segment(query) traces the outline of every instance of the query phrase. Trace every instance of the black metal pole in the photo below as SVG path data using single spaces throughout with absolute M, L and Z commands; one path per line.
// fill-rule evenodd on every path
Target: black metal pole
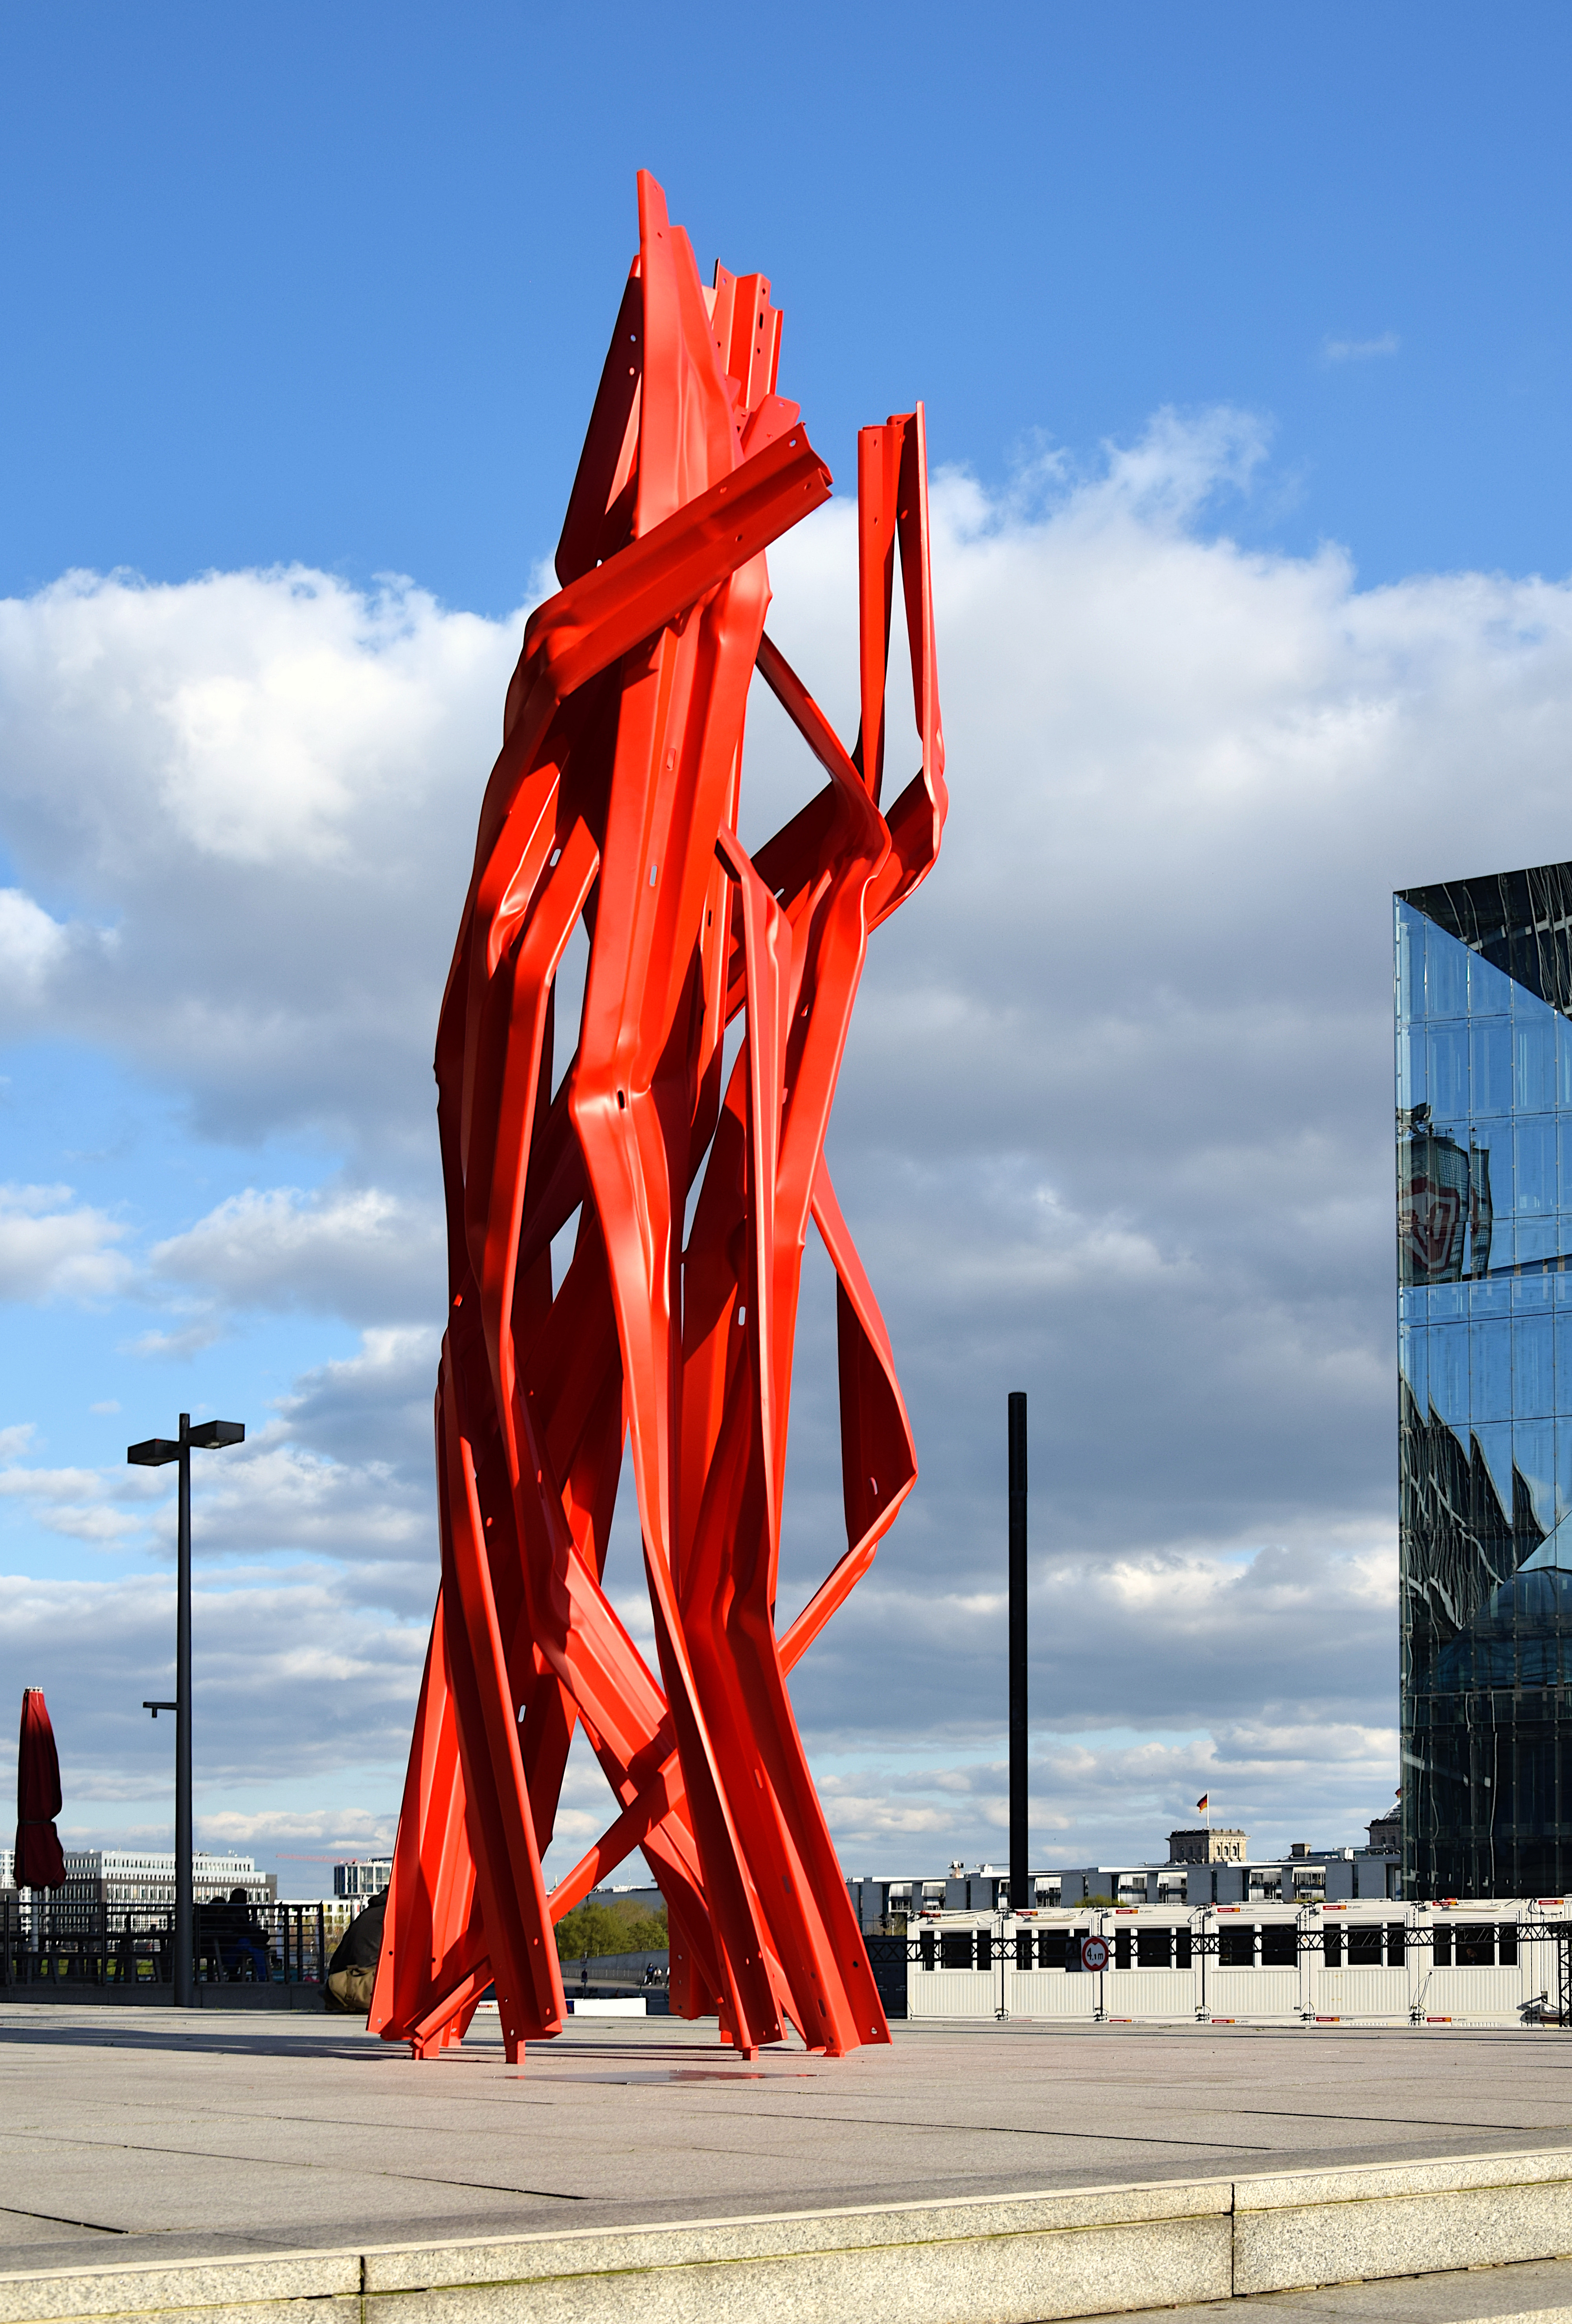
M 190 1432 L 189 1414 L 179 1415 L 178 1516 L 177 1702 L 175 1835 L 175 1929 L 173 1999 L 176 2007 L 195 2007 L 193 1873 Z
M 1011 1392 L 1008 1397 L 1009 1736 L 1009 1901 L 1015 1912 L 1035 1904 L 1030 1886 L 1028 1839 L 1027 1598 L 1027 1400 L 1025 1392 Z

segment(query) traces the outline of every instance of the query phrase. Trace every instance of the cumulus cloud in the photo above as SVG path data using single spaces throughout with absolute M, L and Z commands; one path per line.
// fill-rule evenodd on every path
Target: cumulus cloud
M 200 1455 L 193 1465 L 194 1553 L 199 1561 L 263 1572 L 268 1559 L 342 1562 L 342 1590 L 368 1606 L 428 1607 L 435 1589 L 436 1542 L 428 1479 L 411 1480 L 383 1461 L 357 1462 L 322 1456 L 292 1441 L 278 1425 L 252 1432 L 244 1446 Z M 139 1521 L 148 1544 L 160 1557 L 172 1557 L 175 1514 L 173 1467 L 141 1473 L 149 1479 L 142 1492 L 152 1505 L 142 1510 Z M 27 1492 L 52 1510 L 64 1489 L 48 1471 L 0 1471 L 0 1489 Z M 128 1492 L 118 1470 L 82 1472 L 112 1499 Z
M 305 1784 L 326 1800 L 347 1768 L 401 1764 L 426 1643 L 424 1619 L 400 1619 L 352 1596 L 330 1564 L 228 1576 L 199 1572 L 194 1594 L 194 1720 L 200 1784 L 212 1814 L 226 1812 L 213 1795 L 239 1785 L 271 1789 L 285 1812 L 290 1789 Z M 45 1687 L 60 1753 L 68 1824 L 81 1828 L 82 1803 L 164 1802 L 170 1786 L 169 1729 L 150 1722 L 141 1700 L 171 1691 L 175 1625 L 173 1582 L 137 1576 L 101 1583 L 0 1577 L 0 1618 L 14 1667 Z M 386 1785 L 388 1806 L 396 1816 L 397 1775 Z M 72 1642 L 69 1657 L 58 1651 L 62 1636 Z M 0 1740 L 14 1765 L 14 1738 Z
M 1341 1826 L 1348 1844 L 1365 1840 L 1361 1825 L 1388 1804 L 1396 1729 L 1329 1721 L 1301 1728 L 1218 1719 L 1209 1731 L 1175 1740 L 1101 1734 L 1062 1741 L 1034 1756 L 1031 1771 L 1033 1859 L 1044 1864 L 1139 1861 L 1162 1854 L 1167 1831 L 1195 1823 L 1198 1796 L 1209 1794 L 1214 1822 L 1242 1825 L 1255 1850 L 1284 1852 L 1292 1842 Z M 942 1864 L 950 1839 L 966 1834 L 965 1853 L 1003 1859 L 1008 1845 L 1008 1768 L 1004 1758 L 918 1762 L 910 1755 L 866 1760 L 824 1777 L 825 1808 L 848 1871 L 875 1873 L 910 1864 L 915 1849 L 929 1864 Z
M 499 741 L 501 704 L 519 626 L 445 611 L 415 587 L 393 583 L 369 597 L 319 572 L 214 575 L 183 586 L 145 586 L 133 576 L 72 574 L 28 600 L 0 603 L 0 823 L 28 890 L 0 920 L 0 973 L 14 954 L 46 991 L 51 1025 L 111 1046 L 189 1101 L 200 1127 L 241 1138 L 280 1124 L 326 1124 L 350 1149 L 398 1153 L 429 1121 L 431 1027 L 473 849 L 474 797 Z M 115 943 L 69 943 L 32 896 L 65 892 L 88 924 L 114 925 Z
M 220 1319 L 207 1313 L 172 1331 L 150 1330 L 136 1335 L 127 1344 L 127 1351 L 140 1357 L 183 1361 L 215 1343 L 223 1335 L 224 1326 Z
M 428 1470 L 431 1459 L 433 1399 L 440 1337 L 437 1323 L 398 1327 L 372 1327 L 363 1333 L 361 1350 L 353 1357 L 330 1362 L 301 1376 L 280 1406 L 292 1443 L 343 1461 L 374 1462 L 417 1477 Z
M 121 1290 L 131 1274 L 130 1261 L 115 1247 L 124 1237 L 125 1228 L 99 1209 L 75 1201 L 71 1187 L 10 1185 L 0 1185 L 0 1298 L 32 1302 L 59 1297 L 84 1300 L 101 1299 Z
M 1390 893 L 1394 886 L 1572 854 L 1564 780 L 1572 720 L 1572 586 L 1460 573 L 1365 591 L 1340 549 L 1301 559 L 1242 549 L 1218 530 L 1231 494 L 1261 488 L 1265 436 L 1247 415 L 1166 416 L 1090 474 L 1046 459 L 997 502 L 962 475 L 935 483 L 935 595 L 953 813 L 935 876 L 872 942 L 829 1148 L 839 1193 L 888 1318 L 918 1440 L 921 1482 L 868 1582 L 798 1671 L 795 1693 L 848 1840 L 961 1855 L 997 1808 L 997 1772 L 953 1784 L 923 1772 L 991 1767 L 1003 1720 L 1004 1396 L 1032 1395 L 1034 1696 L 1044 1831 L 1085 1849 L 1135 1801 L 1150 1846 L 1209 1779 L 1278 1836 L 1348 1840 L 1389 1794 L 1395 1685 Z M 297 1380 L 263 1439 L 212 1472 L 204 1537 L 230 1562 L 280 1726 L 310 1724 L 317 1687 L 358 1701 L 354 1623 L 418 1642 L 435 1572 L 428 1416 L 441 1280 L 429 1060 L 434 1019 L 518 627 L 448 613 L 405 585 L 365 597 L 319 574 L 222 575 L 168 590 L 80 576 L 0 612 L 0 813 L 37 955 L 26 1022 L 102 1045 L 179 1089 L 198 1129 L 258 1139 L 308 1130 L 342 1158 L 343 1176 L 310 1194 L 256 1172 L 152 1253 L 149 1280 L 194 1305 L 161 1323 L 165 1342 L 246 1312 L 315 1308 L 354 1323 L 360 1349 Z M 779 544 L 770 629 L 846 734 L 856 732 L 855 526 L 842 500 Z M 841 1541 L 832 1278 L 811 1250 L 792 1413 L 782 1600 L 800 1603 Z M 772 830 L 818 780 L 761 688 L 754 692 L 744 835 Z M 618 1604 L 639 1601 L 637 1528 L 623 1509 L 612 1548 Z M 392 1799 L 405 1714 L 378 1708 Z M 290 1657 L 304 1633 L 324 1657 L 308 1678 Z M 136 1507 L 60 1489 L 59 1509 Z M 23 1220 L 86 1215 L 55 1197 Z M 895 735 L 891 789 L 916 762 Z
M 17 1003 L 35 997 L 68 947 L 68 931 L 21 890 L 0 888 L 0 992 Z
M 396 1815 L 380 1814 L 363 1807 L 332 1806 L 309 1812 L 210 1810 L 202 1819 L 201 1838 L 207 1847 L 260 1851 L 281 1858 L 284 1863 L 329 1865 L 336 1857 L 391 1851 L 396 1826 Z M 297 1894 L 314 1884 L 316 1876 L 295 1874 L 280 1886 L 280 1893 Z M 326 1845 L 322 1855 L 298 1855 L 290 1844 L 309 1841 Z
M 1364 339 L 1329 337 L 1323 342 L 1322 359 L 1330 364 L 1356 362 L 1395 355 L 1402 344 L 1396 332 L 1388 330 L 1377 336 Z
M 401 1319 L 442 1311 L 445 1243 L 442 1213 L 435 1203 L 417 1204 L 374 1187 L 307 1194 L 287 1186 L 262 1192 L 250 1188 L 226 1199 L 185 1232 L 156 1244 L 150 1258 L 155 1275 L 207 1291 L 230 1305 L 248 1308 L 307 1307 L 340 1314 Z

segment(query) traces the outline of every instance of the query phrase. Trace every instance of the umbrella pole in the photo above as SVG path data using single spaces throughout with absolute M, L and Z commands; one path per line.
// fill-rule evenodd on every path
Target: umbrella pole
M 189 1414 L 179 1415 L 178 1511 L 177 1705 L 175 1832 L 175 1926 L 173 2000 L 176 2007 L 195 2007 L 193 1882 L 190 1433 Z

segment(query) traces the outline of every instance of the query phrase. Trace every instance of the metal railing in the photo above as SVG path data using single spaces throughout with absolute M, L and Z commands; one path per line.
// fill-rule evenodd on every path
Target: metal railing
M 174 1907 L 123 1905 L 14 1890 L 0 1892 L 0 1989 L 41 1986 L 161 1987 L 173 1982 Z M 261 1903 L 244 1906 L 216 1902 L 198 1904 L 195 1913 L 196 1977 L 198 1984 L 322 1984 L 326 1981 L 328 1949 L 323 1904 Z

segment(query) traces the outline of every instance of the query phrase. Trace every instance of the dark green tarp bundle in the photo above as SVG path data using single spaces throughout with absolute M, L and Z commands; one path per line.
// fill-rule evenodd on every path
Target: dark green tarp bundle
M 351 1922 L 329 1961 L 327 2007 L 353 2014 L 364 2014 L 369 2008 L 382 1939 L 388 1892 L 384 1889 Z

